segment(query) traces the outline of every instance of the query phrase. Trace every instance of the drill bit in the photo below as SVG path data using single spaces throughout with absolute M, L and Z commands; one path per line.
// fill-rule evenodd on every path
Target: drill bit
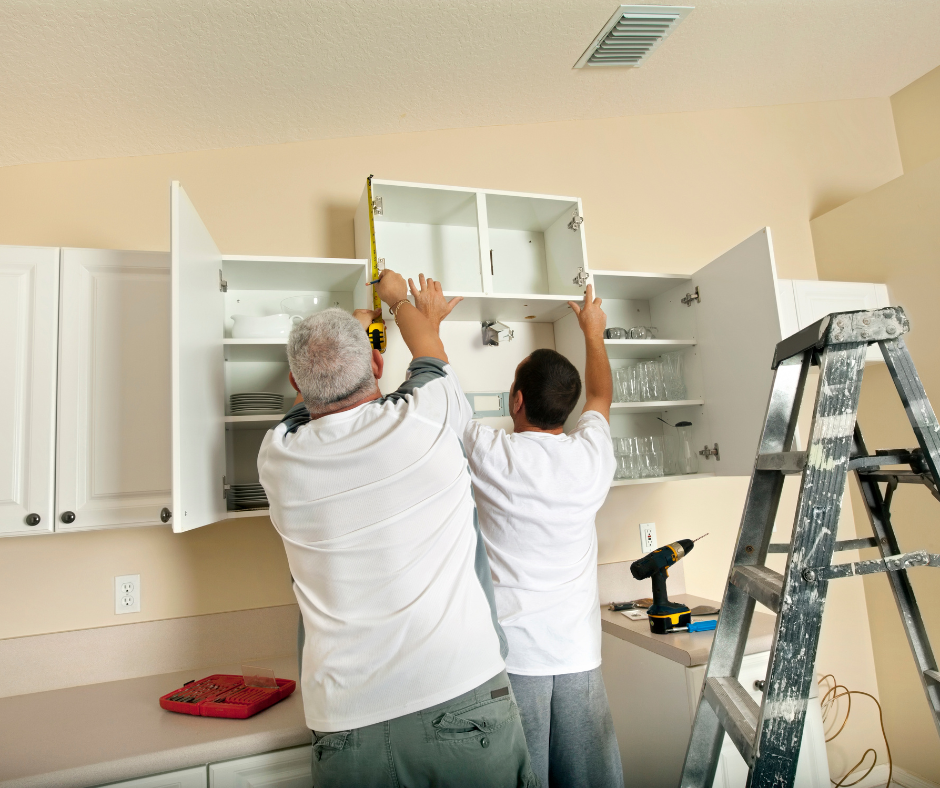
M 693 542 L 696 542 L 704 538 L 709 535 L 710 532 L 707 532 L 707 533 L 693 540 Z

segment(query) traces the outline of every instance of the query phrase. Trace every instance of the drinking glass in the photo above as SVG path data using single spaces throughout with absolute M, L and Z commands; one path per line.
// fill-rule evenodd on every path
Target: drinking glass
M 625 469 L 625 474 L 624 478 L 630 478 L 632 479 L 640 477 L 640 459 L 639 440 L 636 438 L 627 438 L 625 441 L 625 453 L 623 457 Z
M 651 459 L 652 446 L 649 438 L 637 438 L 638 450 L 638 478 L 649 478 L 653 475 L 652 470 L 652 457 Z
M 664 451 L 663 472 L 665 476 L 679 475 L 683 473 L 680 467 L 680 443 L 678 431 L 676 427 L 670 425 L 664 426 L 663 443 Z
M 648 465 L 650 477 L 662 477 L 664 474 L 664 453 L 663 440 L 661 436 L 652 436 L 648 439 L 649 443 Z
M 666 400 L 673 401 L 685 400 L 687 396 L 687 390 L 682 377 L 682 357 L 680 352 L 667 353 L 662 355 L 662 373 Z
M 664 397 L 664 389 L 661 364 L 655 361 L 647 361 L 637 365 L 640 369 L 638 371 L 641 399 L 644 401 L 661 401 Z
M 634 339 L 654 339 L 655 337 L 656 327 L 640 326 L 630 328 L 629 333 L 629 338 Z

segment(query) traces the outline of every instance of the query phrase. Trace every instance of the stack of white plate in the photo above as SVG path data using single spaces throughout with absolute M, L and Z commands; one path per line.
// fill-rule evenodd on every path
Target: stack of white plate
M 260 483 L 251 483 L 247 484 L 232 484 L 228 493 L 228 498 L 235 508 L 242 509 L 267 508 L 268 502 L 263 488 Z
M 230 395 L 230 410 L 232 415 L 245 415 L 282 412 L 284 400 L 283 395 L 265 392 L 248 392 Z

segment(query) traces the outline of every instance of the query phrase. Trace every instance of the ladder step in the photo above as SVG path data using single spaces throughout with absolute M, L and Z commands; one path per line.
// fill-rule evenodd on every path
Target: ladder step
M 940 685 L 940 671 L 928 669 L 924 671 L 925 677 L 932 680 Z
M 705 680 L 704 696 L 714 711 L 725 731 L 734 743 L 749 767 L 754 763 L 754 744 L 756 737 L 757 722 L 760 712 L 759 706 L 751 697 L 738 680 L 732 677 L 712 677 Z
M 779 612 L 783 585 L 783 576 L 766 566 L 750 565 L 748 566 L 736 566 L 731 575 L 730 582 L 742 590 L 750 596 L 776 613 Z
M 781 452 L 760 454 L 757 458 L 756 467 L 759 470 L 764 470 L 779 471 L 786 474 L 802 473 L 806 464 L 807 452 Z

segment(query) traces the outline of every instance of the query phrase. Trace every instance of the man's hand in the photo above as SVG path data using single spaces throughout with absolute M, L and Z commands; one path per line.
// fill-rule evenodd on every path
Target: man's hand
M 581 329 L 586 338 L 598 338 L 603 340 L 606 323 L 606 315 L 601 308 L 602 298 L 593 298 L 593 285 L 588 285 L 582 306 L 570 300 L 569 305 L 576 315 Z
M 397 303 L 403 300 L 407 300 L 408 294 L 407 286 L 403 277 L 399 274 L 387 268 L 380 273 L 379 283 L 376 285 L 381 300 L 390 306 L 394 306 Z
M 419 274 L 420 289 L 416 287 L 412 279 L 407 280 L 418 311 L 423 315 L 437 328 L 463 298 L 458 296 L 449 301 L 444 297 L 440 282 Z
M 362 309 L 355 309 L 352 314 L 360 323 L 363 327 L 364 330 L 368 330 L 368 327 L 374 322 L 381 317 L 381 309 L 376 310 Z

